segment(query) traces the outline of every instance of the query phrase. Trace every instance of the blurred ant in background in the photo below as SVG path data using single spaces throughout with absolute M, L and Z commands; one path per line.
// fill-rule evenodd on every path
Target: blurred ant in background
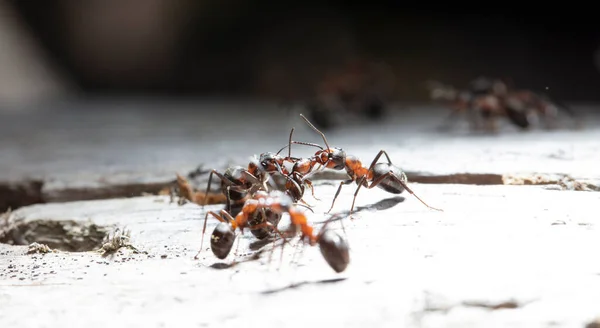
M 391 68 L 384 64 L 368 62 L 363 60 L 351 61 L 337 72 L 329 72 L 317 83 L 311 100 L 307 103 L 306 108 L 312 121 L 319 127 L 323 129 L 330 129 L 339 124 L 340 115 L 350 113 L 359 114 L 370 120 L 379 120 L 384 116 L 394 84 L 394 77 Z
M 516 90 L 500 79 L 492 79 L 481 77 L 470 83 L 466 90 L 458 90 L 451 86 L 433 81 L 427 83 L 431 99 L 451 108 L 451 112 L 442 125 L 442 129 L 447 129 L 458 114 L 467 114 L 468 119 L 472 130 L 497 131 L 497 118 L 504 118 L 519 129 L 528 129 L 542 118 L 547 129 L 556 128 L 560 110 L 566 112 L 571 118 L 575 118 L 575 114 L 569 107 L 552 100 L 546 95 L 538 94 L 528 90 Z

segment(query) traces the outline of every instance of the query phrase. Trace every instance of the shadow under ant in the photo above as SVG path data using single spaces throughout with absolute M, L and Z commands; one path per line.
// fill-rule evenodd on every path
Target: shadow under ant
M 313 284 L 326 284 L 335 283 L 347 280 L 346 276 L 340 278 L 326 279 L 322 280 L 312 281 L 305 281 L 297 283 L 295 283 L 279 288 L 262 291 L 261 294 L 265 295 L 278 293 L 281 292 L 285 291 L 289 289 L 295 289 L 300 287 L 304 285 Z
M 249 255 L 248 257 L 241 260 L 237 260 L 237 259 L 229 263 L 219 262 L 214 263 L 209 266 L 209 267 L 214 269 L 221 270 L 231 268 L 239 264 L 246 262 L 254 261 L 260 259 L 260 254 L 265 250 L 261 249 Z
M 373 204 L 362 206 L 357 207 L 357 208 L 358 209 L 353 212 L 357 212 L 365 210 L 385 210 L 393 207 L 400 203 L 405 201 L 406 198 L 402 196 L 394 196 L 396 197 L 392 197 L 381 200 Z M 346 211 L 345 213 L 350 213 L 350 211 Z
M 406 198 L 402 196 L 396 196 L 394 197 L 386 198 L 375 203 L 363 206 L 357 206 L 353 213 L 354 214 L 361 211 L 368 210 L 385 210 L 393 207 L 400 203 L 404 202 Z M 331 221 L 341 220 L 342 218 L 350 215 L 350 210 L 339 212 L 340 218 L 332 219 Z M 315 224 L 321 224 L 326 222 L 328 220 L 320 222 L 315 222 Z
M 278 240 L 279 238 L 272 236 L 271 237 L 260 240 L 257 240 L 250 243 L 248 248 L 253 251 L 257 251 L 261 249 L 267 245 L 272 243 Z

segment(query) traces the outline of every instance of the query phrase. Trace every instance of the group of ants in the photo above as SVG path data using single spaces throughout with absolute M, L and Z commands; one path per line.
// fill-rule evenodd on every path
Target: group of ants
M 288 143 L 276 153 L 266 152 L 254 157 L 247 167 L 239 166 L 231 166 L 223 173 L 211 169 L 204 197 L 197 197 L 200 193 L 195 191 L 184 177 L 177 175 L 177 188 L 171 191 L 171 195 L 179 198 L 179 205 L 191 202 L 206 206 L 213 176 L 218 177 L 221 181 L 221 190 L 226 198 L 226 208 L 218 212 L 210 211 L 206 212 L 202 233 L 201 247 L 195 257 L 197 259 L 202 250 L 208 217 L 211 216 L 219 221 L 211 236 L 211 250 L 217 258 L 224 259 L 229 255 L 236 238 L 236 231 L 242 233 L 246 228 L 260 241 L 268 237 L 283 238 L 282 248 L 290 237 L 301 233 L 301 241 L 311 246 L 319 246 L 321 254 L 332 269 L 338 273 L 343 272 L 350 262 L 348 241 L 344 237 L 327 227 L 330 222 L 339 219 L 339 215 L 333 215 L 325 221 L 323 226 L 317 233 L 305 214 L 304 208 L 313 209 L 302 199 L 306 190 L 310 189 L 315 199 L 311 176 L 320 170 L 329 169 L 347 172 L 348 179 L 341 181 L 328 212 L 331 212 L 343 186 L 354 183 L 358 184 L 349 214 L 352 214 L 358 192 L 363 188 L 370 188 L 378 187 L 392 194 L 400 194 L 406 190 L 431 210 L 443 211 L 428 205 L 415 194 L 407 185 L 407 177 L 401 169 L 393 164 L 386 152 L 382 149 L 367 168 L 356 156 L 348 155 L 342 148 L 330 147 L 324 134 L 315 127 L 307 118 L 300 114 L 309 127 L 321 136 L 325 147 L 318 144 L 292 140 L 294 128 L 290 132 Z M 313 155 L 307 158 L 293 157 L 291 152 L 292 143 L 312 147 L 319 149 Z M 273 175 L 278 175 L 286 181 L 283 188 L 269 188 L 268 182 Z M 291 229 L 285 231 L 277 227 L 284 213 L 289 216 Z M 280 153 L 288 147 L 287 157 Z M 380 156 L 384 156 L 387 161 L 379 163 Z

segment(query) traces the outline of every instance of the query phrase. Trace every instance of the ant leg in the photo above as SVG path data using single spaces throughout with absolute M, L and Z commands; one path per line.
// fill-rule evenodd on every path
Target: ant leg
M 251 173 L 247 170 L 243 170 L 241 174 L 244 174 L 251 184 L 250 188 L 245 189 L 241 189 L 244 191 L 249 192 L 253 194 L 255 190 L 254 191 L 255 186 L 260 185 L 258 189 L 259 191 L 261 186 L 263 190 L 267 192 L 269 191 L 269 187 L 267 185 L 268 182 L 272 182 L 270 186 L 276 188 L 278 187 L 274 181 L 270 181 L 270 175 L 266 175 L 266 179 L 259 178 Z
M 220 178 L 222 182 L 224 182 L 228 187 L 235 186 L 235 184 L 228 179 L 223 175 L 213 169 L 210 173 L 209 177 L 206 191 L 205 195 L 205 199 L 202 205 L 203 206 L 205 206 L 207 202 L 208 197 L 207 197 L 210 191 L 210 188 L 212 181 L 213 174 Z
M 283 241 L 282 246 L 282 256 L 281 260 L 282 262 L 283 254 L 283 248 L 287 242 L 288 243 L 289 243 L 284 235 L 276 226 L 269 222 L 263 222 L 263 223 L 256 225 L 249 229 L 253 230 L 267 228 L 269 228 L 278 234 Z M 273 247 L 269 257 L 269 263 L 271 262 L 273 254 L 275 249 L 275 245 L 273 243 Z
M 175 190 L 175 186 L 174 188 L 173 186 L 169 188 L 169 204 L 172 204 L 174 202 L 175 198 L 175 194 L 176 194 Z
M 318 201 L 322 201 L 320 199 L 315 196 L 314 189 L 313 185 L 311 180 L 306 179 L 304 181 L 309 188 L 311 189 L 311 193 L 313 198 Z
M 368 187 L 370 189 L 374 188 L 376 186 L 387 178 L 390 178 L 396 181 L 401 184 L 404 189 L 416 198 L 423 204 L 427 207 L 433 210 L 440 211 L 444 211 L 441 209 L 435 208 L 429 205 L 425 202 L 419 197 L 409 188 L 404 180 L 406 180 L 406 177 L 403 172 L 403 178 L 405 179 L 402 179 L 396 175 L 392 172 L 388 172 L 374 180 Z
M 261 182 L 259 178 L 255 176 L 247 170 L 243 170 L 242 173 L 243 174 L 250 180 L 251 184 L 260 184 Z
M 177 202 L 179 206 L 184 205 L 186 203 L 186 199 L 183 197 L 179 196 L 178 198 L 178 202 Z
M 231 213 L 232 210 L 231 205 L 232 207 L 231 203 L 230 190 L 231 190 L 230 186 L 227 186 L 225 194 L 226 194 L 226 211 L 229 213 Z
M 169 195 L 170 201 L 169 199 L 169 204 L 173 204 L 175 202 L 180 206 L 184 204 L 185 204 L 186 200 L 185 198 L 181 196 L 179 191 L 176 191 L 176 187 L 171 187 L 169 190 Z M 177 201 L 174 200 L 177 199 Z
M 295 260 L 298 265 L 300 263 L 303 257 L 305 248 L 307 244 L 305 241 L 305 240 L 302 239 L 298 242 L 300 243 L 301 242 L 302 243 L 301 247 L 297 247 L 297 244 L 293 255 L 292 260 L 292 264 Z M 296 257 L 296 256 L 298 256 L 297 260 Z M 300 253 L 299 254 L 299 255 L 296 254 Z
M 240 239 L 241 239 L 243 238 L 239 238 L 238 240 L 237 238 L 236 248 L 234 252 L 234 254 L 237 258 L 238 254 L 239 248 Z M 234 256 L 234 260 L 231 262 L 233 263 L 237 262 L 236 261 Z M 242 233 L 243 235 L 243 231 L 242 229 Z
M 369 168 L 369 170 L 372 170 L 375 165 L 378 161 L 381 156 L 381 155 L 385 155 L 388 162 L 388 164 L 392 165 L 393 164 L 391 161 L 389 156 L 385 150 L 380 150 L 378 154 L 376 155 Z
M 348 180 L 341 181 L 338 189 L 336 193 L 332 202 L 332 204 L 330 208 L 326 213 L 329 213 L 332 209 L 334 205 L 335 201 L 337 198 L 341 190 L 343 185 L 351 184 L 355 180 L 350 179 Z
M 194 259 L 198 259 L 198 255 L 201 253 L 202 249 L 203 241 L 206 229 L 207 220 L 209 215 L 211 215 L 215 218 L 221 222 L 229 222 L 225 219 L 228 219 L 230 223 L 233 219 L 230 214 L 222 210 L 220 213 L 220 215 L 212 211 L 207 212 L 205 218 L 203 226 L 201 242 L 200 250 L 198 252 L 195 256 Z
M 312 212 L 314 213 L 314 210 L 310 207 L 313 207 L 305 201 L 301 199 L 302 200 L 298 200 L 300 201 L 296 203 L 293 203 L 298 206 L 301 206 L 306 208 Z M 300 203 L 301 202 L 303 203 Z
M 358 186 L 354 194 L 352 205 L 349 215 L 351 216 L 352 215 L 355 204 L 355 201 L 357 197 L 357 195 L 362 186 L 364 185 L 366 180 L 366 176 L 364 176 L 357 182 Z M 380 180 L 378 183 L 381 182 Z M 380 153 L 381 155 L 381 152 Z
M 333 215 L 328 219 L 325 221 L 317 236 L 317 240 L 319 240 L 324 232 L 325 232 L 327 227 L 329 223 L 333 222 L 334 220 L 338 220 L 342 221 L 341 216 L 340 214 L 336 214 L 334 215 Z M 344 232 L 345 234 L 345 230 L 344 228 Z M 343 228 L 343 223 L 342 226 Z
M 289 243 L 289 242 L 285 236 L 276 226 L 269 222 L 264 222 L 262 223 L 257 225 L 250 228 L 252 230 L 265 228 L 269 228 L 275 232 L 283 239 L 284 243 Z

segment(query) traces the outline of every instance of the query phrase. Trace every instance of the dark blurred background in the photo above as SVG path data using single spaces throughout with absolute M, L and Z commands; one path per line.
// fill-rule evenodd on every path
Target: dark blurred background
M 395 77 L 393 97 L 403 101 L 427 101 L 429 96 L 422 83 L 432 78 L 461 87 L 480 75 L 510 79 L 516 86 L 536 90 L 548 89 L 552 95 L 565 101 L 600 101 L 600 31 L 594 7 L 566 7 L 565 3 L 521 4 L 517 5 L 500 2 L 447 3 L 380 1 L 357 3 L 339 1 L 321 2 L 210 0 L 51 0 L 40 1 L 10 0 L 0 7 L 32 41 L 45 63 L 55 72 L 56 80 L 87 94 L 147 94 L 171 96 L 228 96 L 268 99 L 303 99 L 313 92 L 316 84 L 329 72 L 357 60 L 384 62 Z M 2 88 L 9 84 L 5 73 Z M 1 65 L 11 65 L 6 57 Z

